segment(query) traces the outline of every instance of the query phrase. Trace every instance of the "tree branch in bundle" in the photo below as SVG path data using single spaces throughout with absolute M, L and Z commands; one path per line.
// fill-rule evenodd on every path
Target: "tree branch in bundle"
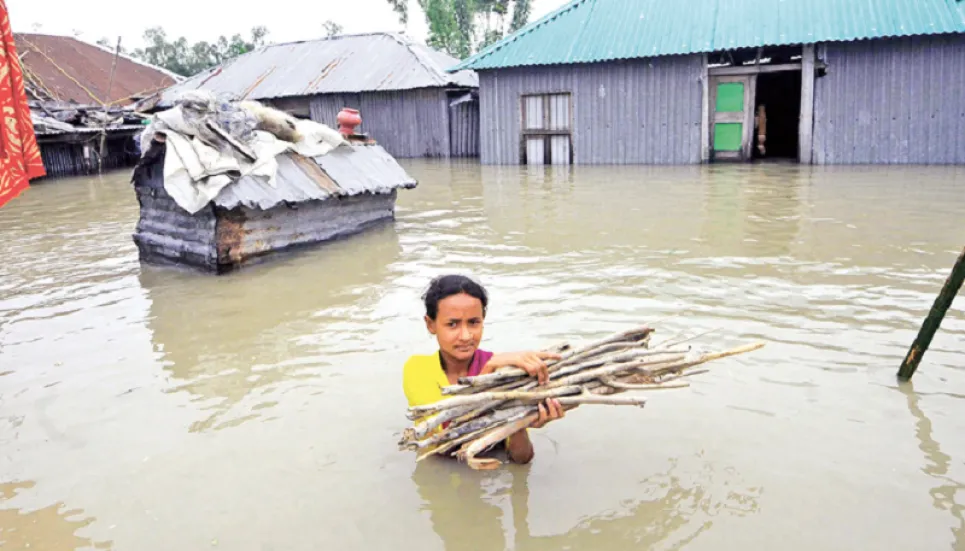
M 419 451 L 418 461 L 434 455 L 455 455 L 474 469 L 496 469 L 502 464 L 499 460 L 479 458 L 480 454 L 505 438 L 527 427 L 539 417 L 537 404 L 554 397 L 567 411 L 581 404 L 625 406 L 643 406 L 647 401 L 641 397 L 620 394 L 625 392 L 685 388 L 689 386 L 689 378 L 708 370 L 692 368 L 712 361 L 760 349 L 764 343 L 751 344 L 720 352 L 698 353 L 682 343 L 698 338 L 676 336 L 651 348 L 649 342 L 652 331 L 649 327 L 639 327 L 604 338 L 581 348 L 560 345 L 557 349 L 566 351 L 563 358 L 550 365 L 550 382 L 540 386 L 534 378 L 518 368 L 506 368 L 490 374 L 461 378 L 458 384 L 443 388 L 444 399 L 436 403 L 409 408 L 408 417 L 420 420 L 403 432 L 399 448 Z M 438 428 L 447 422 L 445 430 Z

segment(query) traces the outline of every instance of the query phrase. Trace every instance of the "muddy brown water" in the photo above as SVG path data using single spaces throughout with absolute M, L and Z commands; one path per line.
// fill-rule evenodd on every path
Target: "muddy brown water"
M 0 212 L 0 549 L 234 550 L 403 549 L 419 550 L 744 549 L 965 549 L 965 321 L 962 298 L 954 305 L 911 385 L 897 385 L 895 371 L 961 247 L 965 168 L 801 168 L 793 166 L 502 168 L 465 163 L 405 162 L 421 187 L 401 195 L 396 223 L 221 278 L 140 266 L 131 237 L 138 210 L 126 173 L 39 183 Z M 719 329 L 699 342 L 712 348 L 765 339 L 769 346 L 748 356 L 722 361 L 687 389 L 653 393 L 644 410 L 586 406 L 534 434 L 537 457 L 532 465 L 479 474 L 452 463 L 419 463 L 394 445 L 406 422 L 400 374 L 406 356 L 435 349 L 420 320 L 419 294 L 431 276 L 448 271 L 471 272 L 488 286 L 492 299 L 483 346 L 502 351 L 586 340 L 645 321 L 662 319 L 658 334 Z

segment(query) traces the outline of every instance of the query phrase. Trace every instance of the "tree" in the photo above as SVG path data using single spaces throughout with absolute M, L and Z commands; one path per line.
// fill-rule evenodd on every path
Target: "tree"
M 343 34 L 344 30 L 342 26 L 331 20 L 327 20 L 323 25 L 323 29 L 327 38 L 332 38 L 339 35 Z
M 97 41 L 96 44 L 104 48 L 113 52 L 117 50 L 118 45 L 116 40 L 112 40 L 106 37 L 103 37 Z M 128 53 L 126 49 L 122 44 L 120 47 L 120 54 L 126 54 Z
M 425 15 L 429 28 L 428 45 L 461 59 L 467 57 L 526 25 L 531 14 L 531 0 L 415 0 Z M 408 22 L 410 0 L 387 0 L 404 24 Z
M 147 29 L 144 34 L 145 47 L 136 49 L 132 53 L 133 57 L 183 76 L 191 76 L 211 67 L 217 66 L 227 60 L 252 51 L 264 45 L 268 31 L 264 26 L 252 28 L 249 40 L 237 33 L 229 38 L 221 36 L 214 42 L 203 41 L 191 44 L 183 37 L 169 41 L 167 34 L 160 26 Z

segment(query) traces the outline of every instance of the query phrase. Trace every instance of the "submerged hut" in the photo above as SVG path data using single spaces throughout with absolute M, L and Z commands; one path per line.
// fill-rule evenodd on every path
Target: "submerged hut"
M 652 0 L 571 0 L 558 10 L 495 43 L 449 70 L 475 70 L 480 78 L 481 161 L 485 164 L 683 164 L 777 158 L 805 164 L 965 164 L 965 93 L 965 0 L 783 0 L 775 3 L 756 0 L 690 0 L 682 10 L 680 3 Z
M 220 275 L 274 253 L 355 234 L 375 224 L 393 219 L 398 190 L 414 188 L 417 184 L 385 149 L 366 138 L 349 132 L 344 139 L 332 130 L 317 125 L 330 145 L 307 155 L 298 147 L 255 146 L 247 151 L 259 159 L 250 165 L 242 164 L 242 176 L 227 157 L 216 159 L 212 151 L 197 143 L 201 138 L 185 136 L 170 128 L 162 128 L 153 135 L 132 177 L 141 212 L 133 238 L 142 261 L 151 264 L 185 266 Z M 296 122 L 305 135 L 316 131 L 304 121 Z M 259 155 L 260 148 L 281 152 L 268 161 L 264 160 L 275 153 Z M 247 149 L 243 141 L 226 139 L 243 152 Z M 266 166 L 272 162 L 277 166 L 268 171 L 251 169 L 254 165 Z M 207 173 L 208 180 L 195 178 L 201 172 Z M 183 173 L 192 175 L 190 182 Z
M 134 166 L 138 158 L 135 137 L 144 126 L 130 108 L 135 102 L 178 82 L 182 78 L 168 71 L 73 37 L 17 32 L 14 37 L 23 70 L 24 82 L 35 131 L 46 173 L 50 177 L 76 176 L 111 169 Z
M 235 100 L 255 100 L 294 115 L 335 127 L 337 114 L 346 106 L 364 113 L 360 131 L 376 137 L 388 153 L 398 158 L 436 157 L 441 158 L 478 156 L 479 119 L 476 75 L 471 71 L 446 72 L 446 68 L 458 62 L 455 58 L 412 41 L 402 34 L 373 33 L 269 45 L 229 60 L 141 102 L 139 109 L 143 111 L 168 108 L 185 92 L 203 90 Z

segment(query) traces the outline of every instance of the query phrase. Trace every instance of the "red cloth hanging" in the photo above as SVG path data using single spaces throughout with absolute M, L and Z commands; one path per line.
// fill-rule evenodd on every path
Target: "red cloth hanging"
M 0 0 L 0 208 L 27 188 L 29 180 L 46 175 L 33 127 L 26 95 L 22 71 L 17 53 L 5 0 Z

